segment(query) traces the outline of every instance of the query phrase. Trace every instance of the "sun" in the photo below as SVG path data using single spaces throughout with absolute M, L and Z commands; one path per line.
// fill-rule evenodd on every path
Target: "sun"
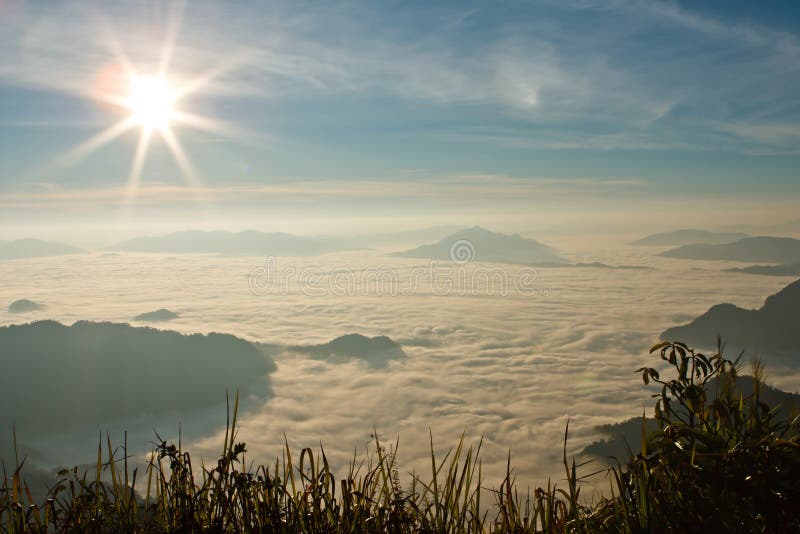
M 164 40 L 159 56 L 151 59 L 143 69 L 138 68 L 129 59 L 110 31 L 105 32 L 109 54 L 108 63 L 98 66 L 94 82 L 88 84 L 84 96 L 122 112 L 123 117 L 58 157 L 52 164 L 61 165 L 72 165 L 132 130 L 139 129 L 139 139 L 133 154 L 129 173 L 124 190 L 123 207 L 135 202 L 151 141 L 159 139 L 165 144 L 177 164 L 186 183 L 196 189 L 199 185 L 199 177 L 189 156 L 179 139 L 178 130 L 185 127 L 239 141 L 252 137 L 251 133 L 223 120 L 191 112 L 184 108 L 188 96 L 201 93 L 212 93 L 212 84 L 218 77 L 227 75 L 243 65 L 248 56 L 235 54 L 224 62 L 203 73 L 192 75 L 186 72 L 171 72 L 171 65 L 186 3 L 177 2 L 166 21 Z
M 129 91 L 126 101 L 126 106 L 130 112 L 132 121 L 143 128 L 148 129 L 166 130 L 176 115 L 175 103 L 177 99 L 174 91 L 164 76 L 137 77 L 131 77 Z

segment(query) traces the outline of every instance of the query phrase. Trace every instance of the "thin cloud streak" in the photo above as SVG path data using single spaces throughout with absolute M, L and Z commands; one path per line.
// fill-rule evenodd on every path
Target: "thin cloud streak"
M 242 199 L 252 199 L 254 195 L 267 197 L 273 201 L 281 199 L 303 199 L 309 202 L 316 202 L 338 198 L 396 198 L 399 194 L 404 198 L 451 198 L 456 197 L 512 199 L 523 197 L 532 197 L 550 193 L 556 194 L 573 193 L 592 194 L 590 192 L 617 189 L 646 188 L 647 182 L 641 179 L 534 178 L 523 178 L 486 174 L 466 174 L 446 176 L 420 181 L 393 181 L 377 180 L 347 181 L 290 181 L 273 184 L 241 184 L 221 186 L 203 186 L 196 182 L 196 173 L 190 166 L 183 170 L 188 177 L 194 176 L 194 182 L 184 186 L 169 184 L 140 184 L 136 189 L 138 198 L 142 201 L 167 204 L 199 195 L 218 201 Z M 128 194 L 126 187 L 104 187 L 84 189 L 70 189 L 52 186 L 41 191 L 0 193 L 0 206 L 26 206 L 112 205 Z M 139 175 L 141 165 L 136 165 L 143 157 L 141 153 L 141 139 L 136 154 L 130 182 Z M 167 134 L 165 138 L 169 144 L 175 139 Z M 172 147 L 173 152 L 182 153 L 178 147 Z M 181 164 L 189 164 L 184 158 Z

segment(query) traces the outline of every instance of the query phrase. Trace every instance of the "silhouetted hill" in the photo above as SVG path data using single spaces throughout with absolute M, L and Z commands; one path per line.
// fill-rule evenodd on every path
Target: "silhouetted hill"
M 759 275 L 774 276 L 800 276 L 800 263 L 795 264 L 783 265 L 754 265 L 746 267 L 726 269 L 730 272 L 740 272 Z
M 641 452 L 642 417 L 634 417 L 621 422 L 598 426 L 596 430 L 607 437 L 588 445 L 583 452 L 594 457 L 605 460 L 617 459 L 623 462 L 628 459 L 628 447 L 635 454 Z M 788 418 L 792 413 L 800 408 L 800 395 L 783 391 L 765 384 L 761 388 L 760 400 L 772 408 L 777 408 L 776 418 Z M 753 394 L 753 382 L 751 376 L 743 375 L 737 377 L 736 387 L 746 399 Z M 646 418 L 645 430 L 646 436 L 658 429 L 658 422 L 652 418 Z M 716 379 L 709 384 L 707 390 L 714 399 L 716 388 Z
M 154 311 L 140 314 L 134 317 L 134 320 L 145 322 L 165 322 L 179 317 L 179 314 L 167 309 L 163 308 Z
M 434 244 L 424 245 L 411 250 L 397 253 L 396 256 L 460 262 L 475 261 L 520 264 L 560 264 L 565 262 L 553 249 L 532 239 L 524 238 L 517 234 L 510 235 L 492 232 L 477 226 L 454 233 Z
M 44 305 L 27 299 L 22 299 L 12 302 L 8 307 L 8 313 L 24 313 L 34 311 L 38 311 L 43 309 L 46 307 Z
M 184 335 L 176 332 L 134 327 L 125 324 L 80 322 L 67 326 L 51 320 L 0 328 L 0 365 L 4 371 L 0 375 L 0 428 L 4 434 L 16 423 L 18 434 L 27 437 L 73 429 L 86 424 L 100 426 L 135 416 L 178 412 L 183 413 L 219 405 L 227 390 L 232 393 L 238 390 L 243 399 L 252 394 L 262 396 L 268 393 L 268 374 L 275 369 L 274 363 L 249 342 L 228 334 Z
M 669 328 L 660 335 L 662 340 L 678 340 L 703 347 L 713 346 L 717 335 L 721 335 L 727 346 L 734 350 L 746 349 L 750 350 L 783 351 L 800 349 L 800 280 L 789 285 L 779 292 L 767 298 L 762 308 L 757 310 L 747 310 L 728 303 L 713 306 L 705 313 L 686 325 Z
M 632 242 L 631 245 L 640 246 L 679 246 L 691 244 L 723 244 L 733 242 L 748 237 L 748 235 L 743 233 L 727 233 L 715 232 L 693 229 L 684 229 L 671 232 L 651 234 L 641 239 Z
M 183 231 L 157 237 L 142 237 L 129 240 L 109 248 L 111 249 L 132 252 L 179 253 L 214 253 L 228 255 L 312 256 L 342 249 L 333 242 L 325 238 L 304 237 L 283 233 L 266 233 L 254 231 L 231 232 L 221 231 Z
M 732 243 L 715 245 L 709 244 L 699 244 L 687 245 L 665 251 L 659 255 L 674 258 L 708 260 L 726 260 L 750 262 L 769 262 L 789 264 L 794 263 L 800 263 L 800 240 L 790 238 L 772 237 L 748 237 Z
M 84 253 L 85 250 L 62 243 L 45 241 L 36 239 L 19 239 L 12 241 L 0 241 L 0 260 L 17 259 L 40 257 L 55 256 Z
M 390 360 L 407 358 L 401 346 L 386 336 L 369 337 L 359 334 L 347 334 L 324 344 L 305 346 L 293 346 L 288 348 L 292 351 L 310 355 L 316 359 L 339 362 L 357 359 L 365 362 L 371 367 L 381 368 L 386 366 Z

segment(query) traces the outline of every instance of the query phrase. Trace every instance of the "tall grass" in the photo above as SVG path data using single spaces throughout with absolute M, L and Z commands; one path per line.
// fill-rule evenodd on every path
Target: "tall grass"
M 230 408 L 222 450 L 215 464 L 193 465 L 190 453 L 181 446 L 158 439 L 142 472 L 128 464 L 127 442 L 116 450 L 107 436 L 98 447 L 96 465 L 91 470 L 65 469 L 43 502 L 35 502 L 21 474 L 25 459 L 17 459 L 13 472 L 4 471 L 0 499 L 0 530 L 11 532 L 83 531 L 98 532 L 332 532 L 351 533 L 384 532 L 478 533 L 643 532 L 697 531 L 784 532 L 800 531 L 800 514 L 795 510 L 800 494 L 800 444 L 796 418 L 778 418 L 776 408 L 764 406 L 758 395 L 764 367 L 754 365 L 754 395 L 746 398 L 735 390 L 736 363 L 723 358 L 721 351 L 709 358 L 677 342 L 656 345 L 652 350 L 676 375 L 667 381 L 653 368 L 638 369 L 645 382 L 659 385 L 654 413 L 661 429 L 648 439 L 643 421 L 641 451 L 610 470 L 609 494 L 588 503 L 580 491 L 588 469 L 566 455 L 569 427 L 565 430 L 563 456 L 564 481 L 534 487 L 516 482 L 510 456 L 504 480 L 494 488 L 484 482 L 480 459 L 481 443 L 469 447 L 463 437 L 443 456 L 437 456 L 431 436 L 429 471 L 411 474 L 404 484 L 397 466 L 397 443 L 386 445 L 374 434 L 375 454 L 351 460 L 343 477 L 334 475 L 324 451 L 301 450 L 295 455 L 287 444 L 273 465 L 247 466 L 245 444 L 237 441 L 238 397 Z M 708 390 L 713 379 L 717 390 Z

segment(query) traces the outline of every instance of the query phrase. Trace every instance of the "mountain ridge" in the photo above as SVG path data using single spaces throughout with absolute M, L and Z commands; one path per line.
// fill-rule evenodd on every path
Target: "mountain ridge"
M 797 328 L 800 315 L 800 280 L 797 280 L 776 293 L 767 297 L 760 309 L 744 309 L 730 303 L 717 304 L 687 324 L 666 329 L 660 336 L 662 340 L 680 340 L 689 344 L 704 347 L 713 347 L 717 335 L 721 336 L 726 345 L 735 350 L 746 350 L 784 351 L 800 349 L 800 329 Z
M 746 233 L 732 232 L 717 232 L 695 229 L 680 229 L 670 232 L 666 232 L 654 233 L 632 242 L 630 244 L 636 246 L 681 246 L 691 244 L 724 244 L 739 240 L 750 236 Z
M 0 260 L 6 260 L 47 257 L 86 253 L 86 250 L 63 243 L 30 238 L 23 238 L 10 241 L 0 241 Z
M 342 250 L 337 245 L 324 238 L 299 236 L 282 232 L 262 232 L 254 230 L 246 230 L 235 232 L 220 230 L 205 231 L 201 230 L 187 230 L 156 236 L 143 236 L 127 240 L 107 248 L 106 250 L 132 252 L 175 253 L 213 253 L 229 255 L 266 255 L 289 256 L 312 256 Z
M 683 259 L 714 260 L 779 263 L 785 264 L 800 263 L 800 240 L 784 237 L 759 236 L 745 238 L 731 243 L 723 244 L 699 244 L 685 245 L 662 252 L 660 256 Z

